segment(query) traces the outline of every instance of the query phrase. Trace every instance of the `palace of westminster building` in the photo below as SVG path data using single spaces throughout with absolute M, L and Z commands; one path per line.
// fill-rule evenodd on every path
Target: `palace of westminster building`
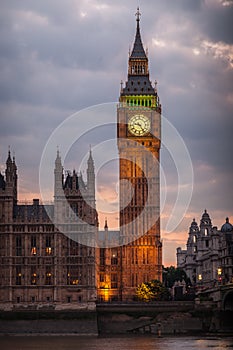
M 128 79 L 121 89 L 117 111 L 117 140 L 119 156 L 119 174 L 120 180 L 120 205 L 118 241 L 117 246 L 98 245 L 98 239 L 100 235 L 95 196 L 95 173 L 94 162 L 91 151 L 87 163 L 86 180 L 75 171 L 64 173 L 61 157 L 58 151 L 55 161 L 54 174 L 54 202 L 50 205 L 41 204 L 38 199 L 34 199 L 32 204 L 19 204 L 17 194 L 17 168 L 15 160 L 9 151 L 4 174 L 0 174 L 0 305 L 8 305 L 8 309 L 27 306 L 35 308 L 46 305 L 57 308 L 69 305 L 75 307 L 81 303 L 92 303 L 96 301 L 132 301 L 135 297 L 136 287 L 143 282 L 162 278 L 162 246 L 160 238 L 160 184 L 159 173 L 161 109 L 156 87 L 151 84 L 149 77 L 148 58 L 143 46 L 140 33 L 140 14 L 138 9 L 136 16 L 137 22 L 135 41 L 128 61 Z M 134 190 L 134 197 L 127 203 L 126 182 L 130 183 Z M 108 236 L 107 221 L 102 235 Z

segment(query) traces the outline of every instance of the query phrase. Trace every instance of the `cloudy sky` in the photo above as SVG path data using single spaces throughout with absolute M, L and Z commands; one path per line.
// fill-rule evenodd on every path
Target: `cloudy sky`
M 193 217 L 199 222 L 205 207 L 211 216 L 213 224 L 220 227 L 227 215 L 233 223 L 233 164 L 231 155 L 233 144 L 233 0 L 120 0 L 116 1 L 102 0 L 42 0 L 38 1 L 26 0 L 2 0 L 0 16 L 0 119 L 0 165 L 3 172 L 9 144 L 15 153 L 19 176 L 19 199 L 39 197 L 39 164 L 44 147 L 54 129 L 75 112 L 88 107 L 118 100 L 121 80 L 126 80 L 128 52 L 134 40 L 136 23 L 134 15 L 139 4 L 142 15 L 141 20 L 141 32 L 144 45 L 148 49 L 150 64 L 150 77 L 152 81 L 157 80 L 159 93 L 164 115 L 177 130 L 185 142 L 191 157 L 194 174 L 193 192 L 191 201 L 183 220 L 172 232 L 167 232 L 164 224 L 169 216 L 175 201 L 176 179 L 175 168 L 164 146 L 161 152 L 161 161 L 166 180 L 167 192 L 167 199 L 162 216 L 162 235 L 164 247 L 164 265 L 175 264 L 176 246 L 185 247 L 188 229 Z M 113 177 L 112 170 L 117 169 L 115 161 L 115 166 L 106 166 L 105 171 L 99 171 L 100 191 L 105 198 L 112 196 L 111 187 L 116 187 L 116 173 Z M 76 166 L 76 160 L 68 157 L 67 166 Z

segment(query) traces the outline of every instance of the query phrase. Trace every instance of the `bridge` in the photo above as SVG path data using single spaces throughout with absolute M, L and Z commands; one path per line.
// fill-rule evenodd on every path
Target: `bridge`
M 195 301 L 200 303 L 199 304 L 211 301 L 213 302 L 213 307 L 215 307 L 219 310 L 224 311 L 233 311 L 233 283 L 228 283 L 222 285 L 220 284 L 214 287 L 206 289 L 201 289 L 197 294 L 199 300 Z

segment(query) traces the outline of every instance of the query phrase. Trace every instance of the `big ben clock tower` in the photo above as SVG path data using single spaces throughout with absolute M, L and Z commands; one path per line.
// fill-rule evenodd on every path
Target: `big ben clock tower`
M 117 135 L 118 139 L 120 188 L 120 235 L 122 244 L 121 251 L 121 300 L 131 300 L 135 295 L 136 288 L 139 284 L 155 279 L 161 280 L 162 274 L 162 245 L 160 239 L 160 169 L 159 164 L 161 117 L 161 107 L 157 93 L 156 84 L 153 88 L 149 77 L 148 58 L 142 43 L 140 31 L 140 13 L 138 8 L 136 15 L 137 25 L 134 45 L 129 57 L 128 68 L 128 78 L 124 88 L 122 84 L 117 113 Z

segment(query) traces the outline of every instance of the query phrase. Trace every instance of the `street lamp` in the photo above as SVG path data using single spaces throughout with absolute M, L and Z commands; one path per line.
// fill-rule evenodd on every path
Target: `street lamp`
M 217 270 L 218 278 L 218 279 L 221 284 L 222 278 L 222 269 L 220 266 Z

